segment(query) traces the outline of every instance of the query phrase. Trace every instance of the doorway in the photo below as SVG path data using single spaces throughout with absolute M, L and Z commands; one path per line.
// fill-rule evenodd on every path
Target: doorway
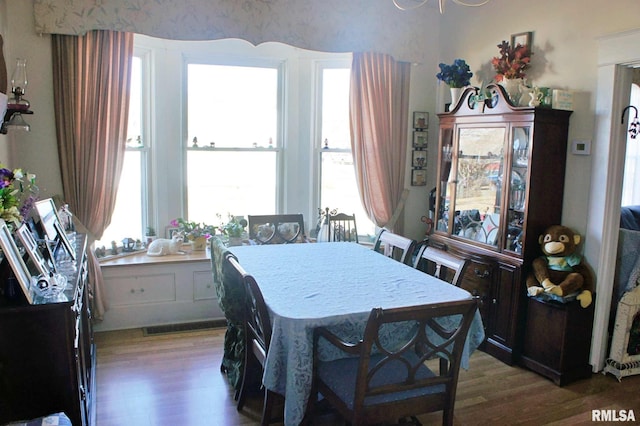
M 598 79 L 596 97 L 596 122 L 592 155 L 592 173 L 588 209 L 587 237 L 584 249 L 584 253 L 590 261 L 596 273 L 597 292 L 590 362 L 596 371 L 602 371 L 608 354 L 608 330 L 615 272 L 626 139 L 626 126 L 619 124 L 622 111 L 629 102 L 629 94 L 633 76 L 633 66 L 640 66 L 640 29 L 603 37 L 598 40 Z

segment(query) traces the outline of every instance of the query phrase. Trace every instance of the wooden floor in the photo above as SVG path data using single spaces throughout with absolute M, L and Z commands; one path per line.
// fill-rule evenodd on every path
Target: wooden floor
M 145 426 L 174 425 L 187 426 L 258 425 L 261 400 L 253 398 L 241 413 L 237 412 L 232 391 L 220 369 L 224 332 L 223 328 L 145 337 L 140 329 L 96 333 L 97 355 L 97 426 Z M 561 388 L 541 376 L 521 368 L 508 366 L 477 350 L 472 356 L 469 371 L 461 370 L 455 412 L 455 425 L 568 425 L 591 424 L 591 409 L 633 410 L 637 421 L 633 424 L 640 424 L 640 376 L 628 377 L 619 382 L 611 375 L 594 374 L 591 379 L 579 381 Z M 419 416 L 423 425 L 441 424 L 441 413 Z M 340 424 L 339 420 L 327 415 L 319 424 Z

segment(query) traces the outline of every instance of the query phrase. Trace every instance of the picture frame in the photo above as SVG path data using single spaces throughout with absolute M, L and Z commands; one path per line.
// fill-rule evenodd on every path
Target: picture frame
M 167 239 L 172 239 L 174 233 L 179 232 L 180 228 L 167 226 L 166 229 L 165 235 Z
M 429 117 L 429 113 L 427 112 L 414 112 L 413 115 L 413 128 L 416 129 L 424 129 L 428 128 Z
M 76 255 L 75 251 L 68 238 L 59 221 L 55 221 L 54 226 L 58 234 L 58 238 L 65 250 L 72 260 L 76 261 Z
M 424 169 L 414 169 L 412 170 L 411 179 L 411 185 L 414 186 L 426 186 L 427 177 L 426 176 L 426 170 Z
M 34 301 L 31 291 L 31 274 L 19 251 L 17 246 L 5 221 L 0 218 L 0 247 L 2 250 L 15 275 L 17 280 L 28 303 L 33 305 Z
M 427 151 L 425 150 L 414 150 L 412 154 L 412 167 L 416 167 L 421 168 L 425 167 L 427 162 Z
M 428 131 L 424 130 L 414 130 L 413 133 L 413 147 L 416 148 L 426 148 L 428 144 Z
M 533 46 L 532 44 L 533 38 L 533 32 L 524 32 L 511 35 L 511 46 L 514 47 L 518 44 L 521 44 L 522 46 L 526 46 L 531 50 Z
M 16 234 L 39 274 L 47 276 L 50 276 L 52 272 L 49 267 L 48 263 L 40 251 L 37 243 L 31 231 L 25 223 L 16 230 Z

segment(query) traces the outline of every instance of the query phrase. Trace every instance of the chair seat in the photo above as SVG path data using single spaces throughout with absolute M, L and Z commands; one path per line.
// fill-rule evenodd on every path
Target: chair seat
M 353 357 L 318 363 L 318 375 L 329 388 L 352 410 L 353 406 L 356 380 L 358 373 L 359 358 Z M 382 404 L 402 400 L 438 393 L 445 391 L 445 384 L 419 388 L 374 396 L 365 397 L 364 402 L 365 406 Z M 377 372 L 371 382 L 372 386 L 399 384 L 395 378 L 402 377 L 406 374 L 406 367 L 401 365 L 401 361 L 387 363 Z M 416 375 L 416 379 L 423 379 L 437 376 L 426 365 L 421 364 Z M 407 352 L 403 357 L 412 365 L 418 363 L 418 357 L 412 352 Z M 376 365 L 385 357 L 381 354 L 371 356 L 371 365 Z

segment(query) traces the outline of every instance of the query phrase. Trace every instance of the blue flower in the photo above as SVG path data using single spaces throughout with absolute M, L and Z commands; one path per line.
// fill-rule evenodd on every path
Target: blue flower
M 464 59 L 455 59 L 452 65 L 448 65 L 443 63 L 439 63 L 440 72 L 436 74 L 438 80 L 442 81 L 452 88 L 459 88 L 464 87 L 470 84 L 470 79 L 473 75 L 470 70 Z

